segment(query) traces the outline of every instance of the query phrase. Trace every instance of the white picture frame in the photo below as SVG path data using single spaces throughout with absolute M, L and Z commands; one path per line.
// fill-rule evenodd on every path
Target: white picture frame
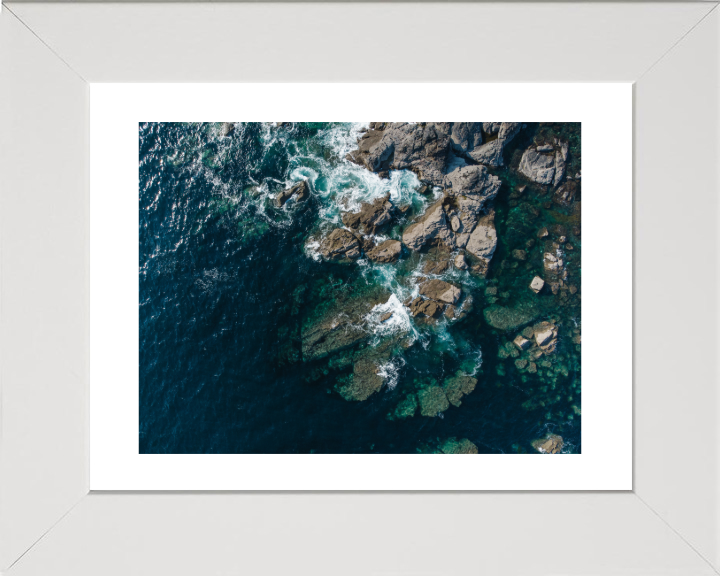
M 720 13 L 715 2 L 519 4 L 464 3 L 460 4 L 39 4 L 15 2 L 5 4 L 0 15 L 0 178 L 0 373 L 2 422 L 0 484 L 0 572 L 11 574 L 400 574 L 717 574 L 720 567 L 720 451 L 718 447 L 717 306 L 720 62 Z M 88 291 L 88 85 L 100 82 L 229 82 L 410 81 L 427 82 L 560 81 L 634 82 L 634 475 L 632 492 L 473 492 L 413 493 L 308 492 L 154 493 L 88 492 Z M 668 277 L 669 265 L 690 273 Z

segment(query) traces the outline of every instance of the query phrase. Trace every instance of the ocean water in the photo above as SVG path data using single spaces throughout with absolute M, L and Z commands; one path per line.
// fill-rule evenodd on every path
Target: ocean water
M 483 453 L 532 453 L 531 442 L 551 432 L 563 435 L 566 452 L 581 452 L 580 344 L 573 341 L 580 328 L 580 295 L 531 294 L 529 281 L 543 267 L 541 242 L 527 249 L 527 260 L 519 262 L 511 256 L 543 227 L 563 226 L 574 247 L 562 255 L 573 264 L 579 289 L 581 239 L 569 229 L 579 226 L 578 204 L 566 208 L 552 201 L 552 193 L 531 187 L 519 198 L 516 190 L 523 184 L 508 167 L 495 171 L 504 183 L 495 204 L 499 243 L 486 280 L 456 270 L 449 276 L 473 297 L 474 307 L 466 319 L 451 325 L 442 319 L 436 327 L 420 326 L 401 303 L 418 292 L 412 280 L 420 276 L 425 255 L 412 254 L 396 265 L 376 265 L 364 259 L 353 264 L 327 263 L 317 255 L 314 239 L 340 224 L 341 213 L 387 193 L 398 206 L 410 206 L 410 214 L 419 214 L 439 193 L 421 195 L 419 179 L 409 171 L 396 171 L 386 180 L 344 159 L 355 146 L 363 124 L 305 124 L 239 123 L 229 136 L 222 136 L 219 123 L 146 123 L 139 126 L 140 293 L 139 295 L 140 453 L 412 453 L 431 450 L 447 438 L 468 438 Z M 300 331 L 323 309 L 351 292 L 381 288 L 392 294 L 363 317 L 363 324 L 373 330 L 370 347 L 397 333 L 411 346 L 382 364 L 383 388 L 363 402 L 344 401 L 335 388 L 353 367 L 333 358 L 304 362 L 300 350 Z M 537 319 L 557 321 L 561 336 L 556 354 L 532 374 L 518 369 L 506 343 L 517 335 L 496 330 L 485 322 L 482 311 L 493 304 L 511 307 L 534 306 Z M 392 417 L 399 403 L 409 394 L 461 371 L 479 379 L 475 390 L 438 417 Z M 571 171 L 579 169 L 579 125 L 529 125 L 508 150 L 506 162 L 511 167 L 534 136 L 545 131 L 571 142 Z M 274 196 L 302 178 L 310 183 L 311 199 L 276 208 Z M 399 238 L 406 221 L 386 232 L 384 237 Z M 390 321 L 379 322 L 387 311 L 395 312 Z

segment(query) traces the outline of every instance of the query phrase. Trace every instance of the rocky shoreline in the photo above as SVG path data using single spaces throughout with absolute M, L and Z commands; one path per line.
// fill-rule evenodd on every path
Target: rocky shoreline
M 406 315 L 418 327 L 459 322 L 473 310 L 477 282 L 485 283 L 498 245 L 495 202 L 504 182 L 494 171 L 506 166 L 508 148 L 526 126 L 521 123 L 371 123 L 346 159 L 386 179 L 395 170 L 411 170 L 420 180 L 423 194 L 434 196 L 421 213 L 409 205 L 396 205 L 389 195 L 361 204 L 358 210 L 341 212 L 341 226 L 310 235 L 305 247 L 315 246 L 322 260 L 353 266 L 364 261 L 400 268 L 417 253 L 423 264 L 408 274 L 404 268 L 400 275 L 411 295 L 402 301 L 402 309 L 382 313 L 379 323 L 390 323 L 399 315 Z M 579 296 L 577 286 L 569 284 L 565 253 L 572 248 L 563 230 L 552 233 L 545 227 L 531 233 L 524 247 L 513 250 L 511 267 L 525 261 L 537 242 L 543 243 L 542 269 L 532 268 L 532 280 L 525 285 L 530 298 L 511 306 L 498 301 L 497 290 L 488 282 L 482 298 L 482 317 L 489 327 L 507 335 L 508 340 L 500 346 L 498 358 L 509 359 L 524 381 L 528 376 L 553 376 L 552 390 L 561 376 L 569 371 L 564 366 L 547 373 L 559 341 L 562 322 L 555 318 L 543 318 L 543 308 L 538 301 L 546 295 Z M 376 328 L 367 320 L 374 309 L 387 304 L 393 296 L 389 291 L 377 291 L 371 296 L 337 300 L 324 315 L 302 328 L 302 361 L 311 362 L 330 356 L 330 366 L 346 371 L 337 378 L 336 392 L 347 401 L 367 401 L 384 386 L 383 366 L 412 346 L 414 339 L 405 331 L 390 333 L 369 344 Z M 536 138 L 529 147 L 516 151 L 511 167 L 502 169 L 523 184 L 515 186 L 509 197 L 517 199 L 538 189 L 565 207 L 579 204 L 580 175 L 568 177 L 569 145 L 564 140 Z M 462 405 L 461 399 L 480 385 L 474 376 L 460 371 L 443 382 L 427 382 L 408 392 L 387 418 L 400 419 L 418 415 L 433 418 Z M 276 202 L 280 208 L 290 199 L 301 203 L 310 193 L 304 181 L 278 194 Z M 539 440 L 532 445 L 540 453 L 560 452 L 562 439 L 550 449 Z M 544 405 L 548 402 L 532 399 L 527 406 Z M 579 334 L 572 336 L 579 350 Z M 579 238 L 579 225 L 573 235 Z

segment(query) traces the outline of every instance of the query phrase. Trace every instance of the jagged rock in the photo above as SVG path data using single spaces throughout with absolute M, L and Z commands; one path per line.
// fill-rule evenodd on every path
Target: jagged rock
M 473 232 L 471 233 L 465 246 L 466 251 L 470 253 L 479 259 L 487 266 L 495 251 L 497 244 L 497 237 L 494 222 L 494 213 L 492 212 L 480 218 Z
M 409 305 L 412 316 L 415 317 L 423 315 L 432 318 L 436 317 L 442 309 L 442 307 L 432 300 L 416 297 Z
M 558 435 L 553 435 L 551 434 L 542 439 L 539 439 L 532 442 L 533 448 L 539 452 L 545 454 L 555 454 L 561 452 L 564 445 L 564 442 L 562 437 Z
M 421 410 L 421 415 L 429 417 L 434 417 L 448 409 L 450 404 L 442 389 L 438 386 L 430 386 L 430 387 L 420 390 L 417 395 Z
M 484 128 L 490 128 L 490 130 L 485 129 L 485 132 L 492 134 L 498 133 L 498 137 L 480 146 L 469 152 L 469 156 L 478 163 L 493 166 L 502 166 L 504 148 L 514 137 L 522 127 L 522 123 L 483 123 Z
M 549 234 L 548 229 L 545 227 L 544 227 L 540 229 L 537 234 L 538 238 L 544 238 L 548 236 Z
M 527 254 L 525 250 L 517 249 L 512 251 L 512 255 L 514 259 L 521 261 L 525 261 L 527 258 Z
M 450 173 L 446 179 L 452 190 L 453 195 L 458 196 L 463 195 L 468 196 L 472 196 L 486 200 L 494 198 L 497 194 L 501 186 L 501 182 L 499 178 L 489 173 L 485 166 L 466 166 L 457 169 Z
M 457 269 L 464 270 L 468 269 L 468 265 L 465 258 L 464 254 L 459 254 L 455 257 L 454 261 L 454 265 Z
M 385 196 L 377 199 L 371 203 L 362 203 L 360 211 L 356 213 L 344 213 L 342 216 L 343 223 L 348 227 L 362 232 L 366 234 L 374 234 L 387 226 L 393 220 L 394 206 L 390 201 L 389 194 Z
M 482 124 L 473 122 L 456 122 L 452 124 L 451 136 L 452 144 L 455 149 L 461 152 L 467 152 L 472 150 L 482 144 Z
M 577 192 L 578 186 L 577 182 L 573 181 L 567 181 L 556 190 L 554 198 L 556 202 L 565 205 L 570 205 L 575 198 Z
M 367 253 L 368 258 L 376 262 L 385 263 L 395 262 L 400 256 L 402 249 L 402 245 L 400 241 L 389 239 L 369 250 Z
M 527 349 L 531 346 L 531 342 L 527 339 L 522 336 L 523 335 L 519 335 L 514 339 L 513 343 L 521 350 L 525 350 Z
M 465 438 L 458 441 L 456 438 L 450 438 L 442 443 L 439 449 L 442 454 L 478 454 L 478 449 L 476 445 L 469 440 Z
M 444 281 L 437 279 L 433 279 L 426 282 L 419 287 L 419 293 L 422 295 L 437 301 L 450 304 L 456 304 L 459 300 L 462 294 L 461 289 Z
M 446 318 L 451 319 L 451 320 L 455 318 L 456 311 L 456 307 L 452 305 L 448 305 L 445 310 L 444 314 Z
M 319 251 L 322 256 L 329 259 L 356 259 L 360 257 L 361 253 L 361 246 L 360 241 L 356 235 L 349 231 L 341 228 L 335 228 L 320 244 Z
M 220 128 L 220 134 L 222 137 L 229 136 L 235 130 L 235 126 L 234 123 L 230 122 L 222 122 Z
M 382 323 L 388 320 L 393 316 L 393 312 L 388 312 L 380 317 L 380 322 Z
M 454 376 L 446 379 L 443 385 L 443 390 L 449 402 L 454 406 L 458 407 L 462 404 L 461 400 L 463 396 L 470 394 L 475 388 L 477 383 L 477 379 L 459 372 Z
M 542 289 L 543 288 L 545 283 L 543 279 L 538 276 L 535 276 L 532 281 L 530 285 L 530 287 L 534 292 L 539 293 Z
M 433 240 L 438 240 L 449 245 L 453 243 L 452 233 L 448 227 L 441 199 L 427 209 L 424 215 L 415 223 L 406 228 L 403 234 L 403 243 L 409 248 L 413 250 L 419 250 L 425 245 Z
M 305 200 L 309 197 L 309 184 L 304 180 L 297 183 L 290 188 L 279 193 L 276 199 L 276 205 L 280 207 L 284 205 L 290 198 L 294 197 L 295 201 L 298 202 Z

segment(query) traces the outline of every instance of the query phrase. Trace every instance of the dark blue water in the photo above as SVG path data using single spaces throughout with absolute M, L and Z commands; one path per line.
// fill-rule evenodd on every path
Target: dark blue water
M 228 137 L 221 137 L 217 124 L 147 124 L 140 124 L 140 308 L 140 416 L 139 445 L 140 453 L 415 453 L 450 437 L 468 438 L 484 453 L 531 452 L 530 442 L 550 431 L 562 433 L 569 451 L 580 452 L 579 347 L 560 339 L 568 376 L 545 373 L 521 376 L 498 352 L 508 338 L 487 326 L 482 317 L 486 286 L 497 286 L 507 302 L 528 297 L 526 277 L 500 264 L 516 244 L 533 235 L 538 225 L 564 221 L 570 215 L 541 196 L 519 203 L 509 198 L 515 182 L 509 172 L 500 171 L 505 183 L 496 204 L 500 243 L 487 280 L 477 281 L 466 289 L 474 290 L 475 308 L 468 318 L 452 327 L 451 334 L 427 333 L 405 353 L 392 389 L 388 385 L 362 403 L 345 401 L 334 389 L 337 379 L 348 371 L 330 369 L 327 359 L 304 363 L 300 353 L 299 336 L 302 325 L 322 303 L 350 286 L 394 285 L 382 269 L 322 262 L 304 245 L 309 234 L 339 219 L 339 203 L 351 206 L 391 188 L 394 199 L 421 207 L 425 200 L 416 192 L 420 182 L 410 173 L 394 173 L 389 183 L 343 160 L 357 137 L 357 126 L 342 124 L 308 124 L 279 128 L 258 124 L 242 124 Z M 473 370 L 480 383 L 458 408 L 452 407 L 439 418 L 416 416 L 400 420 L 387 419 L 401 399 L 425 380 L 449 377 L 462 367 Z M 311 180 L 312 197 L 307 203 L 276 209 L 271 197 L 302 177 Z M 560 307 L 549 295 L 544 311 L 577 323 L 580 307 Z M 535 208 L 542 214 L 529 224 L 525 211 Z M 530 263 L 542 255 L 530 252 Z

